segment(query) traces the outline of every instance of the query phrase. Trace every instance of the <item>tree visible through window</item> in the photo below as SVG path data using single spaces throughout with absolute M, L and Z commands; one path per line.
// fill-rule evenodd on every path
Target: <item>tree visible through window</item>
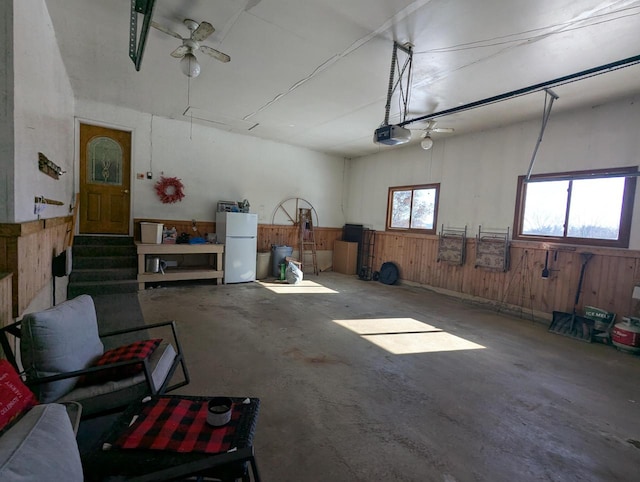
M 387 229 L 409 230 L 413 230 L 430 233 L 435 233 L 436 229 L 437 209 L 439 189 L 439 184 L 431 184 L 427 185 L 394 187 L 389 188 Z
M 637 168 L 628 168 L 603 171 L 593 171 L 531 176 L 529 183 L 524 183 L 524 175 L 519 178 L 515 228 L 517 238 L 523 239 L 536 238 L 548 238 L 561 242 L 621 247 L 628 247 L 633 202 L 636 178 L 625 174 L 637 172 Z

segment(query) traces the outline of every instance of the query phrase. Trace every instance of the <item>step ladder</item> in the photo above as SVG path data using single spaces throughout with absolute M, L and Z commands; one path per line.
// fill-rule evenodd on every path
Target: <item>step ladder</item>
M 299 234 L 299 251 L 300 261 L 302 264 L 302 271 L 305 272 L 305 268 L 308 263 L 306 261 L 310 256 L 312 262 L 314 274 L 319 275 L 315 236 L 313 222 L 312 209 L 308 208 L 299 208 L 298 218 Z

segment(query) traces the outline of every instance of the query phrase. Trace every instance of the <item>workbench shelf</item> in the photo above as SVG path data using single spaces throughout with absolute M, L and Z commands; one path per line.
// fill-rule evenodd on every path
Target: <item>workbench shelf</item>
M 153 282 L 212 279 L 217 282 L 222 282 L 224 275 L 222 268 L 222 256 L 224 252 L 224 244 L 199 244 L 195 245 L 185 244 L 149 244 L 136 242 L 138 261 L 138 271 L 137 278 L 139 290 L 144 290 L 146 282 Z M 207 263 L 202 266 L 192 266 L 181 268 L 166 268 L 164 273 L 156 273 L 146 272 L 146 255 L 162 257 L 168 255 L 204 255 L 209 255 Z

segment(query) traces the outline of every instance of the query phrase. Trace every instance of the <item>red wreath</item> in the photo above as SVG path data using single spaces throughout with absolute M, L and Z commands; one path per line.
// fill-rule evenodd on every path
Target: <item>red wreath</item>
M 156 192 L 162 203 L 174 203 L 182 200 L 185 196 L 183 192 L 184 185 L 182 184 L 181 180 L 175 177 L 166 178 L 161 176 L 159 181 L 155 185 Z

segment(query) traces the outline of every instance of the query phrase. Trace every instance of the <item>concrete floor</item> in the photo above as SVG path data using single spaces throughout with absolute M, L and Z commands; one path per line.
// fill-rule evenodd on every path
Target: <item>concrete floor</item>
M 546 325 L 500 314 L 420 288 L 384 285 L 334 273 L 323 273 L 299 286 L 271 284 L 279 293 L 262 284 L 173 286 L 140 291 L 139 300 L 147 323 L 176 318 L 193 381 L 177 393 L 203 395 L 258 396 L 262 402 L 255 442 L 256 455 L 264 481 L 493 481 L 640 481 L 640 358 L 601 344 L 588 344 L 547 332 Z

